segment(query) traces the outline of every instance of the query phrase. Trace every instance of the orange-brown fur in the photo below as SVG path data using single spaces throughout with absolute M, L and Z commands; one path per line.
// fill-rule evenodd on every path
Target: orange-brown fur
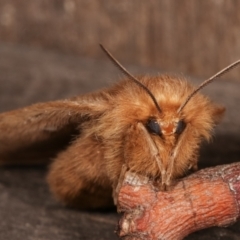
M 178 109 L 194 89 L 185 79 L 165 75 L 153 77 L 146 76 L 138 78 L 154 95 L 161 109 L 160 113 L 144 89 L 140 87 L 130 80 L 123 80 L 116 85 L 108 89 L 62 101 L 48 103 L 36 104 L 26 108 L 6 113 L 0 114 L 0 163 L 5 164 L 18 163 L 18 160 L 27 163 L 34 160 L 33 154 L 36 153 L 36 162 L 41 157 L 49 156 L 54 159 L 49 169 L 48 180 L 51 189 L 57 198 L 68 204 L 84 208 L 93 208 L 106 207 L 111 204 L 111 193 L 116 187 L 123 164 L 136 173 L 142 174 L 155 178 L 161 178 L 161 172 L 154 151 L 151 146 L 151 141 L 159 153 L 158 157 L 161 162 L 162 168 L 166 170 L 169 175 L 169 181 L 175 178 L 183 176 L 190 168 L 196 169 L 198 157 L 199 146 L 203 138 L 209 140 L 212 134 L 213 127 L 218 123 L 225 109 L 214 104 L 206 97 L 198 93 L 191 99 L 181 112 L 177 113 Z M 149 118 L 155 118 L 161 125 L 164 133 L 161 137 L 147 132 L 145 126 Z M 186 129 L 178 136 L 172 132 L 175 122 L 182 119 L 186 122 Z M 168 172 L 170 157 L 174 158 L 172 170 Z M 27 154 L 28 150 L 32 154 Z

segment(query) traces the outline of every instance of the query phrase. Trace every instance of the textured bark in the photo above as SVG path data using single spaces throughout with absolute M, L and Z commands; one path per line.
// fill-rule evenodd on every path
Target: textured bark
M 119 193 L 119 209 L 125 212 L 119 224 L 119 235 L 125 239 L 182 239 L 186 236 L 195 231 L 213 226 L 226 226 L 235 222 L 239 216 L 240 190 L 240 163 L 219 166 L 202 170 L 177 182 L 173 185 L 169 191 L 165 192 L 157 191 L 151 182 L 146 184 L 146 179 L 142 178 L 136 179 L 136 176 L 132 177 L 132 173 L 127 173 Z

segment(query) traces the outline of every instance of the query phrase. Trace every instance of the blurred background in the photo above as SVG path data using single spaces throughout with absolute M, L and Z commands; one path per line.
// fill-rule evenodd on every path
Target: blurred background
M 160 72 L 176 73 L 187 76 L 196 85 L 204 79 L 211 76 L 224 67 L 240 58 L 240 0 L 210 0 L 206 1 L 194 0 L 123 0 L 119 1 L 103 0 L 0 0 L 0 112 L 22 107 L 37 102 L 65 98 L 108 86 L 121 78 L 122 74 L 116 69 L 99 48 L 99 42 L 106 46 L 120 62 L 132 73 L 142 74 L 143 73 L 156 74 Z M 4 221 L 0 221 L 0 239 L 23 240 L 73 240 L 84 239 L 109 240 L 118 239 L 114 232 L 119 216 L 115 213 L 80 212 L 64 207 L 51 196 L 45 181 L 46 168 L 17 168 L 0 168 L 0 214 Z M 227 113 L 212 142 L 203 146 L 199 163 L 200 167 L 212 166 L 239 161 L 240 149 L 240 120 L 239 107 L 240 97 L 239 90 L 240 68 L 237 68 L 222 77 L 231 81 L 217 81 L 205 88 L 204 92 L 214 100 L 226 106 Z M 228 228 L 212 228 L 191 234 L 186 240 L 210 239 L 240 239 L 239 222 Z
M 118 59 L 125 62 L 145 66 L 153 66 L 168 71 L 181 72 L 185 74 L 204 77 L 209 76 L 228 64 L 240 58 L 240 33 L 239 29 L 240 19 L 239 11 L 240 1 L 236 0 L 225 1 L 221 0 L 195 1 L 183 0 L 179 1 L 173 0 L 134 0 L 130 1 L 126 0 L 117 1 L 107 0 L 50 0 L 17 0 L 0 0 L 0 41 L 5 43 L 22 44 L 36 48 L 52 50 L 63 53 L 100 59 L 105 57 L 99 49 L 98 43 L 102 43 L 111 50 Z M 239 72 L 233 71 L 228 75 L 232 78 L 239 79 Z

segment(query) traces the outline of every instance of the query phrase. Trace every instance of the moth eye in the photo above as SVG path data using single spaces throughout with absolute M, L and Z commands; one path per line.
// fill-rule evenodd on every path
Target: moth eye
M 181 120 L 177 123 L 177 127 L 175 133 L 179 135 L 183 132 L 186 126 L 186 123 L 182 120 Z
M 156 120 L 152 119 L 151 119 L 147 122 L 146 126 L 149 132 L 157 135 L 161 135 L 161 130 L 160 126 Z

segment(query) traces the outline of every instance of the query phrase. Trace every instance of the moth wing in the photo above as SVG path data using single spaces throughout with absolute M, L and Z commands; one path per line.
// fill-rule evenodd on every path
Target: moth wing
M 35 104 L 24 108 L 0 114 L 0 165 L 20 164 L 40 164 L 44 163 L 55 156 L 60 151 L 67 147 L 81 132 L 81 125 L 85 122 L 99 117 L 108 107 L 107 101 L 103 100 L 100 95 L 87 95 L 87 97 L 83 96 L 74 99 Z

